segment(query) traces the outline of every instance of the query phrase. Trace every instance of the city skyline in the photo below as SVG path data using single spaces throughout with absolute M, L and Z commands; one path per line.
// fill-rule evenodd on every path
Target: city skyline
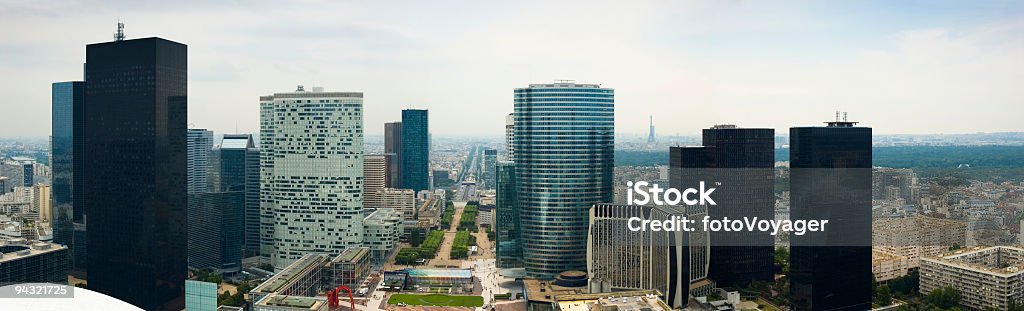
M 48 137 L 48 87 L 52 81 L 81 80 L 82 44 L 109 41 L 118 15 L 125 21 L 128 38 L 159 36 L 187 43 L 192 47 L 190 124 L 222 133 L 258 131 L 258 108 L 252 103 L 267 90 L 289 89 L 299 84 L 366 93 L 367 136 L 382 135 L 383 127 L 370 125 L 398 120 L 402 108 L 425 108 L 436 112 L 431 132 L 438 136 L 501 135 L 501 118 L 510 112 L 508 90 L 524 84 L 565 79 L 616 86 L 619 91 L 616 129 L 621 133 L 645 134 L 650 114 L 664 115 L 656 125 L 662 135 L 689 133 L 721 122 L 773 128 L 779 133 L 794 125 L 818 125 L 821 117 L 837 110 L 850 111 L 851 119 L 864 120 L 880 134 L 918 134 L 1020 131 L 1013 117 L 1020 114 L 1020 77 L 1013 74 L 1024 68 L 1018 56 L 1024 51 L 1024 7 L 1001 3 L 897 5 L 880 3 L 828 4 L 691 3 L 662 5 L 599 3 L 586 6 L 567 4 L 501 5 L 460 3 L 480 13 L 468 17 L 440 6 L 397 9 L 370 3 L 316 3 L 290 6 L 259 3 L 245 6 L 197 3 L 163 10 L 131 4 L 84 3 L 0 4 L 0 26 L 29 30 L 0 35 L 9 56 L 0 60 L 4 72 L 19 77 L 0 86 L 9 99 L 2 108 L 19 107 L 29 117 L 0 119 L 0 136 Z M 266 25 L 251 24 L 267 11 L 286 17 Z M 584 43 L 599 38 L 623 43 L 597 50 Z M 463 107 L 472 107 L 479 118 L 461 119 Z M 550 29 L 588 29 L 568 37 Z M 174 23 L 181 14 L 192 16 L 196 23 Z M 965 118 L 963 112 L 966 107 L 986 118 Z M 522 26 L 520 16 L 543 22 Z M 521 38 L 532 38 L 537 44 L 520 46 Z M 574 15 L 556 18 L 560 11 L 571 9 Z M 481 129 L 469 135 L 461 131 L 466 126 Z M 283 43 L 270 47 L 260 44 L 268 40 Z M 316 18 L 340 13 L 342 18 Z M 65 28 L 70 22 L 76 26 L 73 33 Z M 828 45 L 822 41 L 841 37 Z

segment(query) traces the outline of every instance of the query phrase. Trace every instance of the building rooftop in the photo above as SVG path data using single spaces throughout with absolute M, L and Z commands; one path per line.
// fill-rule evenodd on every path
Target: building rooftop
M 975 247 L 957 250 L 938 257 L 927 257 L 922 260 L 936 262 L 960 268 L 971 270 L 1007 277 L 1022 274 L 1024 274 L 1024 248 L 1009 246 L 978 246 Z
M 359 261 L 357 259 L 368 256 L 370 252 L 370 249 L 366 247 L 351 247 L 346 249 L 339 255 L 332 260 L 337 263 L 339 262 L 352 263 Z
M 11 261 L 18 259 L 67 249 L 67 246 L 51 243 L 35 241 L 28 241 L 21 238 L 16 239 L 0 240 L 0 263 Z
M 311 310 L 319 310 L 328 303 L 323 298 L 309 297 L 293 296 L 276 294 L 272 294 L 265 297 L 256 303 L 256 305 L 281 307 L 298 308 L 305 308 Z
M 409 277 L 424 277 L 447 278 L 472 278 L 472 271 L 469 269 L 407 269 L 406 272 Z
M 673 309 L 657 298 L 662 294 L 656 290 L 640 290 L 638 291 L 629 291 L 609 293 L 586 294 L 560 295 L 555 297 L 558 308 L 557 310 L 564 311 L 589 311 L 593 310 L 642 311 L 668 311 Z
M 256 292 L 270 293 L 279 291 L 282 287 L 292 282 L 294 278 L 298 277 L 308 269 L 314 269 L 323 264 L 326 255 L 318 254 L 310 254 L 302 257 L 291 264 L 284 269 L 273 276 L 268 280 L 260 284 L 251 291 Z

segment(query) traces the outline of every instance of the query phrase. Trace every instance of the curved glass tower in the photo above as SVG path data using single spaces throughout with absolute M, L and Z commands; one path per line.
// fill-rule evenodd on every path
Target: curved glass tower
M 528 277 L 551 279 L 560 272 L 570 270 L 586 271 L 588 216 L 592 204 L 611 202 L 613 198 L 612 184 L 614 151 L 614 90 L 594 84 L 577 84 L 571 81 L 557 81 L 552 84 L 532 84 L 527 88 L 515 89 L 514 132 L 514 161 L 516 168 L 516 185 L 519 205 L 523 259 Z

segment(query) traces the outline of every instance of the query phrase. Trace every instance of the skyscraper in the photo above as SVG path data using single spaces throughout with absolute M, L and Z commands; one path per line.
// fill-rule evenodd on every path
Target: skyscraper
M 497 162 L 496 206 L 495 211 L 496 217 L 495 226 L 496 224 L 495 237 L 497 267 L 503 269 L 523 267 L 523 262 L 520 238 L 520 227 L 518 203 L 516 194 L 515 171 L 515 163 L 510 161 Z
M 505 145 L 506 151 L 505 156 L 505 160 L 512 161 L 514 158 L 514 147 L 513 143 L 514 139 L 515 118 L 513 113 L 509 113 L 505 118 Z
M 483 161 L 481 161 L 482 168 L 481 171 L 481 179 L 484 185 L 483 188 L 486 190 L 491 190 L 495 189 L 496 177 L 497 154 L 498 154 L 497 150 L 488 148 L 483 150 Z
M 259 198 L 260 194 L 259 183 L 259 151 L 250 134 L 224 134 L 219 147 L 212 150 L 209 163 L 210 170 L 208 180 L 213 192 L 242 192 L 242 209 L 241 214 L 242 232 L 237 233 L 242 237 L 242 247 L 243 257 L 249 257 L 258 256 L 260 251 L 260 225 Z
M 260 96 L 261 122 L 261 206 L 264 223 L 264 238 L 270 238 L 271 263 L 278 271 L 308 253 L 341 253 L 345 248 L 361 246 L 363 230 L 363 133 L 362 118 L 363 94 L 358 92 L 325 92 L 319 87 L 307 92 L 301 86 L 294 92 Z
M 595 84 L 578 84 L 571 81 L 558 81 L 550 84 L 532 84 L 526 88 L 517 88 L 514 92 L 515 137 L 514 141 L 517 194 L 519 209 L 523 258 L 528 277 L 551 278 L 565 270 L 586 270 L 589 210 L 594 203 L 612 202 L 613 196 L 612 185 L 614 152 L 614 90 Z
M 854 126 L 855 122 L 835 120 L 826 127 L 795 127 L 790 129 L 791 201 L 790 217 L 793 221 L 802 220 L 829 219 L 827 231 L 791 236 L 790 296 L 793 310 L 866 310 L 871 308 L 872 297 L 871 286 L 871 247 L 872 231 L 871 220 L 872 152 L 871 148 L 872 128 Z
M 430 175 L 429 140 L 428 111 L 419 109 L 402 109 L 401 150 L 399 155 L 402 168 L 400 174 L 402 180 L 401 189 L 411 189 L 417 192 L 424 190 L 429 190 L 430 186 L 429 173 Z
M 387 187 L 390 188 L 399 188 L 403 185 L 401 181 L 402 157 L 401 151 L 402 145 L 402 122 L 390 122 L 385 124 L 385 153 L 394 154 L 390 160 Z
M 75 200 L 83 198 L 88 209 L 87 255 L 90 289 L 127 302 L 147 310 L 180 310 L 184 305 L 184 282 L 187 270 L 186 243 L 187 165 L 187 45 L 159 38 L 144 38 L 87 45 L 86 106 L 81 135 L 76 131 L 74 140 Z M 78 182 L 79 172 L 84 173 L 82 182 Z M 85 156 L 79 161 L 80 153 Z
M 364 179 L 363 195 L 364 207 L 371 208 L 378 208 L 382 207 L 381 196 L 380 191 L 386 188 L 387 180 L 388 163 L 391 157 L 390 154 L 372 154 L 368 155 L 364 155 Z
M 188 129 L 187 162 L 187 180 L 189 193 L 195 193 L 208 190 L 209 186 L 207 179 L 209 158 L 213 145 L 213 132 L 205 129 Z
M 52 183 L 51 204 L 54 242 L 68 246 L 70 254 L 69 259 L 72 274 L 80 278 L 85 278 L 86 262 L 84 248 L 85 243 L 84 231 L 78 234 L 79 239 L 75 239 L 75 233 L 76 223 L 79 230 L 84 230 L 84 205 L 77 205 L 72 194 L 75 179 L 73 162 L 75 156 L 74 147 L 75 133 L 80 131 L 83 124 L 82 119 L 84 115 L 85 85 L 83 81 L 52 83 L 51 161 Z
M 214 191 L 205 191 L 189 193 L 188 198 L 188 253 L 189 267 L 196 269 L 208 269 L 215 273 L 231 274 L 239 272 L 241 268 L 244 227 L 243 215 L 244 203 L 244 192 L 239 190 L 218 189 Z
M 671 147 L 670 171 L 687 171 L 699 177 L 693 181 L 715 182 L 723 185 L 716 188 L 716 206 L 707 207 L 708 216 L 712 219 L 755 217 L 759 219 L 774 219 L 774 130 L 765 128 L 739 128 L 733 125 L 719 125 L 703 130 L 703 147 Z M 755 280 L 769 282 L 773 280 L 774 238 L 766 231 L 719 231 L 709 233 L 710 249 L 709 277 L 722 287 L 745 287 Z M 693 184 L 671 184 L 672 188 L 683 189 L 697 186 Z

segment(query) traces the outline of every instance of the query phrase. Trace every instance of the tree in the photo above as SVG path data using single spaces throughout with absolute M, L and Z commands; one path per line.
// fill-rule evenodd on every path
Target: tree
M 889 287 L 886 285 L 882 285 L 877 287 L 875 291 L 874 299 L 874 304 L 881 306 L 887 306 L 891 304 L 892 300 Z
M 932 291 L 925 297 L 925 302 L 942 309 L 950 309 L 959 306 L 961 299 L 961 295 L 959 291 L 950 286 L 946 286 Z

